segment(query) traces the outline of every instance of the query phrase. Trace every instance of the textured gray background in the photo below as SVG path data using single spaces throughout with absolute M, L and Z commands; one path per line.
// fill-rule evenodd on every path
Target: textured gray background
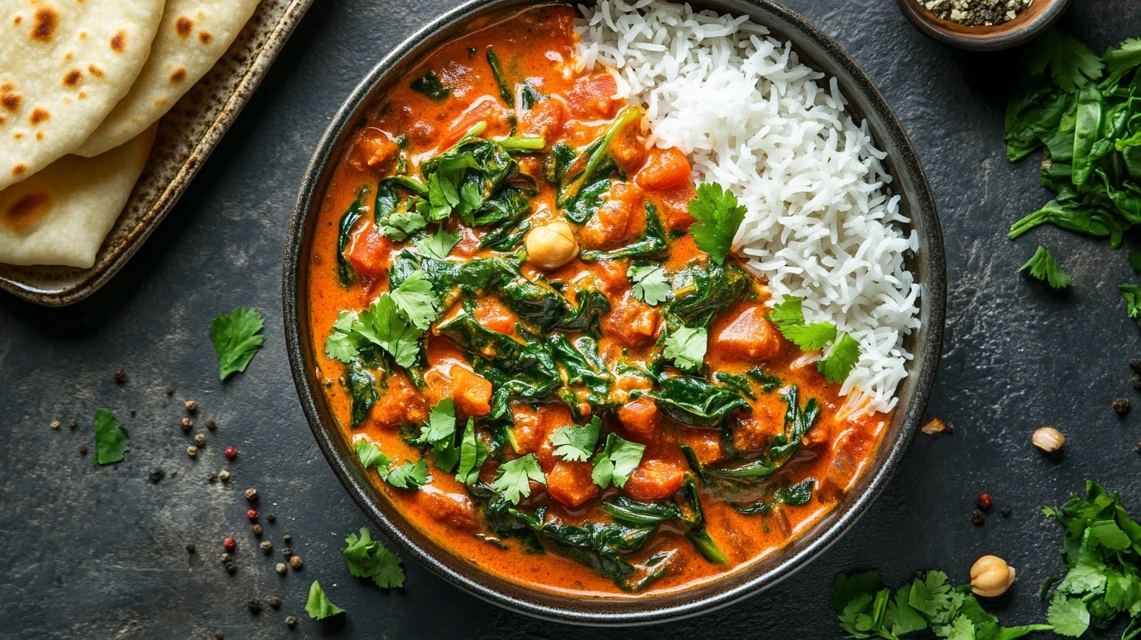
M 412 564 L 404 591 L 386 594 L 349 576 L 339 555 L 343 535 L 368 523 L 322 459 L 300 411 L 284 353 L 279 294 L 284 232 L 303 169 L 331 114 L 366 70 L 392 46 L 453 2 L 446 0 L 347 0 L 315 3 L 262 86 L 169 218 L 117 278 L 93 298 L 72 308 L 49 311 L 0 295 L 0 636 L 7 638 L 205 638 L 220 628 L 228 638 L 283 638 L 287 613 L 304 618 L 292 637 L 679 637 L 804 638 L 839 637 L 828 595 L 836 572 L 878 567 L 893 586 L 920 569 L 941 568 L 961 583 L 977 555 L 997 552 L 1020 570 L 1012 593 L 987 604 L 1008 624 L 1041 620 L 1045 609 L 1035 596 L 1042 579 L 1059 571 L 1060 530 L 1037 509 L 1061 501 L 1088 476 L 1121 491 L 1140 515 L 1137 413 L 1120 420 L 1109 407 L 1114 396 L 1129 395 L 1127 358 L 1141 356 L 1137 326 L 1127 318 L 1115 286 L 1133 280 L 1123 251 L 1047 228 L 1013 244 L 1004 239 L 1009 222 L 1046 201 L 1033 161 L 1010 166 L 1001 144 L 1003 104 L 1013 77 L 1010 57 L 956 53 L 915 33 L 890 0 L 790 0 L 789 4 L 843 44 L 879 86 L 913 138 L 936 194 L 946 234 L 950 291 L 946 352 L 930 413 L 954 424 L 953 436 L 917 437 L 893 482 L 867 515 L 834 548 L 776 588 L 710 616 L 640 631 L 605 632 L 552 626 L 485 605 Z M 254 306 L 267 317 L 266 345 L 245 374 L 220 385 L 207 328 L 212 317 L 240 305 Z M 1062 23 L 1097 50 L 1141 31 L 1136 0 L 1078 0 Z M 281 579 L 253 545 L 240 492 L 250 485 L 262 490 L 262 508 L 279 516 L 266 534 L 279 547 L 286 532 L 306 564 L 302 572 Z M 110 407 L 130 430 L 133 449 L 118 466 L 97 468 L 77 448 L 91 443 L 94 408 Z M 1014 273 L 1040 243 L 1047 245 L 1074 277 L 1073 291 L 1058 296 Z M 185 398 L 199 401 L 196 431 L 211 417 L 220 426 L 196 461 L 184 454 L 188 439 L 176 426 Z M 323 626 L 304 617 L 305 592 L 313 578 L 350 614 L 338 625 Z M 1069 438 L 1065 459 L 1051 463 L 1029 446 L 1029 434 L 1040 424 L 1056 424 Z M 983 490 L 1014 510 L 1010 520 L 995 516 L 981 529 L 969 523 L 973 500 Z M 230 485 L 208 484 L 205 477 L 224 466 L 221 449 L 231 443 L 241 450 Z M 222 538 L 232 534 L 239 538 L 238 573 L 229 577 L 218 564 Z M 283 609 L 251 617 L 244 602 L 274 594 L 284 599 Z M 168 474 L 157 486 L 146 478 L 155 467 Z M 111 377 L 120 366 L 130 377 L 121 387 Z M 197 543 L 198 555 L 188 560 L 185 543 Z M 65 422 L 74 416 L 81 426 L 72 433 Z M 66 424 L 59 432 L 47 427 L 56 418 Z

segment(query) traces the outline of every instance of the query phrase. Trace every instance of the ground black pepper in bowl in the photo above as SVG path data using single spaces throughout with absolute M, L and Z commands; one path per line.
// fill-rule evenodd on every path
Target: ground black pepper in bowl
M 916 0 L 942 20 L 949 20 L 967 26 L 987 26 L 1001 24 L 1013 19 L 1031 6 L 1033 0 Z

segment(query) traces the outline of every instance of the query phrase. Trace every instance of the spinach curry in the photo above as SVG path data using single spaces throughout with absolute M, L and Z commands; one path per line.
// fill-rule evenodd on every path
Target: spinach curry
M 768 288 L 727 250 L 732 234 L 718 248 L 694 224 L 691 207 L 710 206 L 731 212 L 735 201 L 712 184 L 695 188 L 686 156 L 677 149 L 650 148 L 639 108 L 614 98 L 618 84 L 609 73 L 588 74 L 576 66 L 573 8 L 553 5 L 530 8 L 500 21 L 473 25 L 469 34 L 437 50 L 388 92 L 347 144 L 324 200 L 310 267 L 311 330 L 328 399 L 361 463 L 403 516 L 459 556 L 502 578 L 547 590 L 610 597 L 631 597 L 682 589 L 716 578 L 772 553 L 809 526 L 841 498 L 873 455 L 887 417 L 854 415 L 814 365 L 818 352 L 803 353 L 771 324 Z

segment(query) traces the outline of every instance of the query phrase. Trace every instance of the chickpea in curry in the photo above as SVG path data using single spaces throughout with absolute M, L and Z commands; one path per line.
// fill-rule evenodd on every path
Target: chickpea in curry
M 887 418 L 846 412 L 838 390 L 773 324 L 767 285 L 732 254 L 712 256 L 695 237 L 691 206 L 699 197 L 688 158 L 680 149 L 649 146 L 641 109 L 615 97 L 619 87 L 610 72 L 584 72 L 576 63 L 574 10 L 548 4 L 475 25 L 463 36 L 435 51 L 387 92 L 348 142 L 325 196 L 309 265 L 310 326 L 329 403 L 370 477 L 404 517 L 453 553 L 502 578 L 549 591 L 627 598 L 678 590 L 716 579 L 773 553 L 820 518 L 844 496 L 874 453 Z

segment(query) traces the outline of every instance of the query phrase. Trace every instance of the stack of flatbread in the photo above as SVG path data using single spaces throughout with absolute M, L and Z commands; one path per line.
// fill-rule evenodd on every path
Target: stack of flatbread
M 101 244 L 123 208 L 146 163 L 155 137 L 156 123 L 225 53 L 260 0 L 1 0 L 0 5 L 0 262 L 23 265 L 63 265 L 90 269 Z

